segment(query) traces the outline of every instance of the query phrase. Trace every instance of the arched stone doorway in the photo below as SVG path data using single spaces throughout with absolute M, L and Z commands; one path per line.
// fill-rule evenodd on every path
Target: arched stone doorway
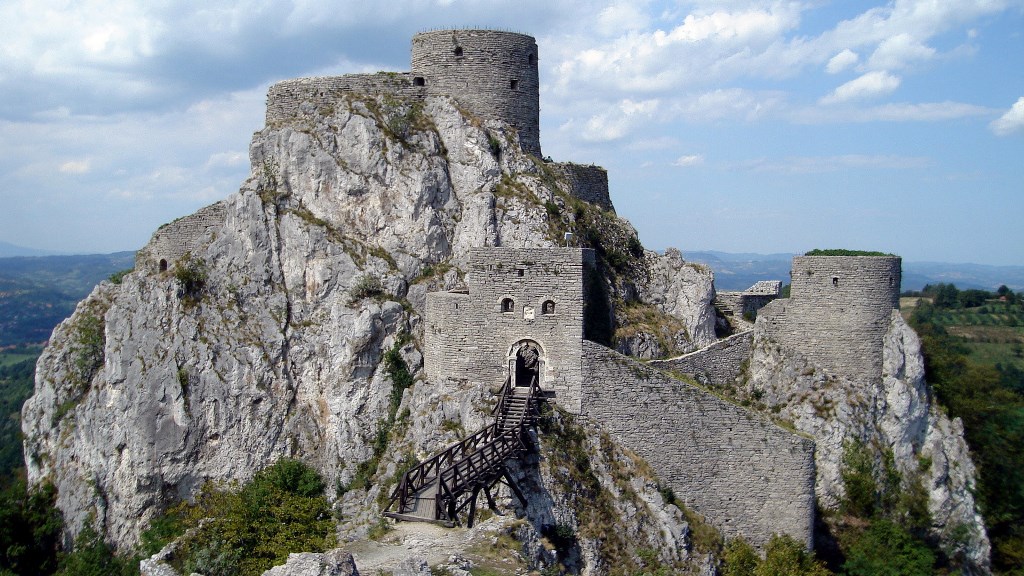
M 538 386 L 543 386 L 544 360 L 543 349 L 540 344 L 533 340 L 525 339 L 516 343 L 510 348 L 508 356 L 508 366 L 513 386 L 520 387 L 527 387 L 536 379 Z

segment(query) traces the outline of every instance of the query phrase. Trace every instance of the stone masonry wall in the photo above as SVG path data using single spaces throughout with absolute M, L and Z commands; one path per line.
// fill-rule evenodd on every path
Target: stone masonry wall
M 505 248 L 478 248 L 471 251 L 467 274 L 468 294 L 446 293 L 427 294 L 427 314 L 424 338 L 424 359 L 428 377 L 435 382 L 442 382 L 447 378 L 476 380 L 492 386 L 500 385 L 509 374 L 509 352 L 516 343 L 525 340 L 536 342 L 541 350 L 543 365 L 540 386 L 554 394 L 554 399 L 566 409 L 576 413 L 580 411 L 581 362 L 583 334 L 583 281 L 585 270 L 594 264 L 593 250 L 573 248 L 519 249 Z M 554 303 L 554 313 L 544 314 L 542 308 L 547 300 Z M 510 298 L 512 311 L 502 311 L 502 301 Z
M 267 98 L 266 121 L 268 125 L 276 121 L 282 121 L 297 116 L 302 105 L 325 106 L 336 104 L 345 93 L 374 95 L 389 94 L 404 98 L 423 98 L 426 94 L 426 88 L 414 85 L 412 75 L 408 73 L 394 73 L 382 72 L 374 74 L 356 74 L 341 76 L 304 78 L 288 80 L 276 83 L 269 88 Z
M 546 166 L 559 175 L 560 179 L 564 184 L 565 192 L 584 201 L 600 206 L 604 209 L 614 211 L 609 192 L 607 171 L 599 166 L 570 163 L 550 163 Z
M 674 358 L 662 360 L 653 360 L 649 364 L 655 368 L 672 370 L 692 376 L 700 383 L 717 386 L 724 386 L 733 384 L 742 371 L 743 363 L 749 359 L 754 331 L 749 330 L 728 337 L 700 350 Z
M 148 244 L 136 253 L 135 270 L 144 270 L 150 273 L 155 273 L 165 270 L 173 269 L 174 263 L 188 252 L 195 252 L 211 240 L 212 234 L 225 223 L 225 207 L 222 201 L 203 208 L 191 215 L 179 219 L 160 227 L 153 235 Z
M 584 364 L 583 413 L 605 427 L 616 440 L 645 459 L 685 504 L 705 516 L 709 522 L 729 537 L 742 535 L 757 546 L 765 545 L 773 533 L 785 533 L 811 546 L 814 517 L 814 442 L 779 427 L 759 415 L 732 404 L 595 343 L 584 341 Z
M 782 281 L 759 281 L 747 289 L 741 292 L 732 291 L 716 293 L 715 304 L 726 316 L 736 315 L 741 316 L 745 314 L 756 315 L 758 311 L 770 302 L 778 297 L 781 291 Z
M 412 41 L 411 72 L 387 72 L 289 80 L 274 84 L 268 91 L 266 118 L 268 124 L 296 116 L 303 105 L 324 106 L 336 103 L 341 96 L 348 93 L 375 95 L 387 94 L 402 98 L 423 98 L 430 95 L 447 96 L 454 98 L 471 113 L 483 119 L 500 121 L 516 128 L 523 151 L 540 157 L 538 48 L 533 37 L 518 33 L 490 30 L 441 30 L 416 34 Z
M 517 33 L 489 30 L 440 30 L 416 34 L 412 41 L 412 74 L 414 78 L 422 78 L 428 94 L 452 96 L 472 113 L 482 118 L 500 120 L 517 129 L 523 150 L 540 158 L 538 48 L 533 37 Z
M 892 310 L 898 307 L 901 276 L 901 259 L 897 257 L 847 256 L 800 256 L 793 259 L 791 298 L 776 300 L 761 310 L 758 321 L 764 322 L 767 337 L 783 346 L 797 351 L 833 373 L 854 378 L 876 379 L 881 377 L 883 338 L 888 328 Z

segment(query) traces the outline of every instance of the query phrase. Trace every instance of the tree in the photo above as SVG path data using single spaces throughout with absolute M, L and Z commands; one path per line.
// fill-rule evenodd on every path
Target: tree
M 846 550 L 847 560 L 843 566 L 845 574 L 852 576 L 926 576 L 931 575 L 936 556 L 926 545 L 899 526 L 886 520 L 879 520 L 873 522 Z
M 832 573 L 807 550 L 805 546 L 788 535 L 773 535 L 765 550 L 765 558 L 754 571 L 754 576 L 827 576 Z

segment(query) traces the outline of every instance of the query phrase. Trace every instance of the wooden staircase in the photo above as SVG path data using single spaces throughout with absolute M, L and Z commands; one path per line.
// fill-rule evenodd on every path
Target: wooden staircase
M 490 488 L 503 479 L 525 506 L 525 499 L 509 475 L 504 463 L 521 455 L 528 448 L 525 442 L 527 428 L 535 424 L 541 393 L 535 377 L 529 386 L 513 386 L 510 379 L 506 380 L 497 405 L 494 410 L 495 418 L 494 422 L 476 433 L 452 445 L 406 472 L 395 488 L 383 515 L 400 520 L 433 522 L 448 526 L 459 524 L 459 515 L 468 507 L 468 526 L 472 527 L 476 511 L 477 499 L 482 490 L 490 507 L 496 509 Z

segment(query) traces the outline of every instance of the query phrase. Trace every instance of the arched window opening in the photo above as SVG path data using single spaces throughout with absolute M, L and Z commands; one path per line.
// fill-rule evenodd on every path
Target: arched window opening
M 833 277 L 832 279 L 832 283 L 834 287 L 838 287 L 839 285 L 839 278 L 837 277 Z
M 543 303 L 542 308 L 542 315 L 551 315 L 555 313 L 555 304 L 552 300 L 548 300 Z
M 159 271 L 162 272 L 166 272 L 168 268 L 168 264 L 166 259 L 161 259 L 159 262 Z
M 414 86 L 425 86 L 425 81 L 424 77 L 416 76 L 418 77 L 414 77 L 413 82 Z
M 531 53 L 528 57 L 528 61 L 530 65 L 536 65 L 537 61 L 537 57 L 535 54 Z
M 464 54 L 463 49 L 461 46 L 456 46 L 454 49 L 454 56 L 458 58 L 463 57 Z
M 513 299 L 509 298 L 504 298 L 501 302 L 501 311 L 504 313 L 509 313 L 514 312 L 514 303 Z

